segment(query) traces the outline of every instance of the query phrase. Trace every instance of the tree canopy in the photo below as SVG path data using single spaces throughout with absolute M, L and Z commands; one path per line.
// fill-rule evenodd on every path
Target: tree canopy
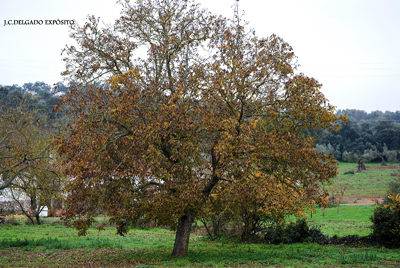
M 311 131 L 319 129 L 337 130 L 339 117 L 335 116 L 334 109 L 320 91 L 321 85 L 317 80 L 295 72 L 297 59 L 290 45 L 276 35 L 261 39 L 243 23 L 237 11 L 233 20 L 210 14 L 191 1 L 173 0 L 149 0 L 123 4 L 122 16 L 112 26 L 100 28 L 98 18 L 91 16 L 83 26 L 72 25 L 71 35 L 79 45 L 66 47 L 66 70 L 63 74 L 73 83 L 63 101 L 74 118 L 68 129 L 68 135 L 58 139 L 59 152 L 66 156 L 69 166 L 67 173 L 74 177 L 69 186 L 68 206 L 66 214 L 67 221 L 83 234 L 93 222 L 93 217 L 99 209 L 111 216 L 111 220 L 118 225 L 118 233 L 125 234 L 129 223 L 138 218 L 153 220 L 177 230 L 173 255 L 187 255 L 191 226 L 195 219 L 206 212 L 211 198 L 218 199 L 229 193 L 239 203 L 256 190 L 257 202 L 263 202 L 265 214 L 274 214 L 279 218 L 302 210 L 306 204 L 311 204 L 315 201 L 320 183 L 327 182 L 336 175 L 335 158 L 314 152 L 314 138 Z
M 49 204 L 51 199 L 60 197 L 64 182 L 56 151 L 54 147 L 53 136 L 54 132 L 47 122 L 46 114 L 37 109 L 33 108 L 29 101 L 29 96 L 25 96 L 20 99 L 14 99 L 12 104 L 7 107 L 0 105 L 0 191 L 9 198 L 15 201 L 24 214 L 34 223 L 34 218 L 36 218 L 36 222 L 40 224 L 39 215 L 44 206 Z M 24 201 L 30 202 L 28 206 Z

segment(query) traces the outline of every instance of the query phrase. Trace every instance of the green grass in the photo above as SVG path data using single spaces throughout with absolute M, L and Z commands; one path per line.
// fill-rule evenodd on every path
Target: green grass
M 383 168 L 380 167 L 380 163 L 370 163 L 366 164 L 368 169 L 361 172 L 357 172 L 353 175 L 344 175 L 344 172 L 351 170 L 357 171 L 357 163 L 340 163 L 339 168 L 339 175 L 333 181 L 334 183 L 337 182 L 337 178 L 340 178 L 343 185 L 347 187 L 347 191 L 345 195 L 356 195 L 373 197 L 382 196 L 387 192 L 389 182 L 394 180 L 399 177 L 390 176 L 392 175 L 390 174 L 400 170 L 399 164 L 392 165 L 396 168 L 393 169 Z
M 48 244 L 54 244 L 55 249 L 88 248 L 125 248 L 130 249 L 141 248 L 145 248 L 150 245 L 157 247 L 160 243 L 164 245 L 168 242 L 171 236 L 171 232 L 167 230 L 157 228 L 145 230 L 135 229 L 131 230 L 126 237 L 115 236 L 115 228 L 106 228 L 103 232 L 93 228 L 89 229 L 88 236 L 78 237 L 76 230 L 60 225 L 56 226 L 42 225 L 19 225 L 15 226 L 9 225 L 0 226 L 0 249 L 5 247 L 1 245 L 11 240 L 19 240 L 22 246 L 27 243 L 27 246 L 44 246 L 47 248 L 52 247 Z
M 16 226 L 2 225 L 0 229 L 0 267 L 18 267 L 23 266 L 32 267 L 36 266 L 49 267 L 56 265 L 60 267 L 76 267 L 84 265 L 90 265 L 94 267 L 168 267 L 174 266 L 189 267 L 262 267 L 268 266 L 281 267 L 313 267 L 364 266 L 384 267 L 389 264 L 395 267 L 400 263 L 400 250 L 391 250 L 383 248 L 353 248 L 333 246 L 321 246 L 316 244 L 308 243 L 289 245 L 250 244 L 235 243 L 225 239 L 212 241 L 192 234 L 188 255 L 178 258 L 170 256 L 173 245 L 174 233 L 165 229 L 131 230 L 126 237 L 115 236 L 115 229 L 108 228 L 100 233 L 95 229 L 90 229 L 88 237 L 78 237 L 74 231 L 63 226 L 28 226 L 22 225 Z M 10 238 L 4 238 L 12 235 L 14 244 L 10 243 Z M 318 216 L 314 216 L 315 221 L 318 222 Z M 348 217 L 343 212 L 344 220 Z
M 173 266 L 190 267 L 245 267 L 249 266 L 260 267 L 268 266 L 289 267 L 336 267 L 340 265 L 377 266 L 393 265 L 400 264 L 400 250 L 391 250 L 383 248 L 352 248 L 332 246 L 324 246 L 308 243 L 288 245 L 248 244 L 234 243 L 227 240 L 219 240 L 211 241 L 193 234 L 191 238 L 188 256 L 176 258 L 170 256 L 173 245 L 174 233 L 165 229 L 131 230 L 126 237 L 116 237 L 114 228 L 108 228 L 100 233 L 95 229 L 90 229 L 88 237 L 78 237 L 74 231 L 63 226 L 53 226 L 49 225 L 37 226 L 28 226 L 22 225 L 16 226 L 2 225 L 0 229 L 0 267 L 39 266 L 46 266 L 50 267 L 56 264 L 61 267 L 67 267 L 85 265 L 115 267 L 169 267 Z M 314 216 L 315 222 L 319 222 L 318 216 Z M 347 214 L 343 213 L 344 219 L 348 218 Z M 10 235 L 14 244 L 10 243 Z
M 308 220 L 310 224 L 316 225 L 321 227 L 321 231 L 325 234 L 331 236 L 336 235 L 340 237 L 348 235 L 358 235 L 365 236 L 371 234 L 371 228 L 372 224 L 369 218 L 370 218 L 373 212 L 374 206 L 370 205 L 358 206 L 345 206 L 341 205 L 338 214 L 337 211 L 337 207 L 329 208 L 325 208 L 325 217 L 323 217 L 322 209 L 315 207 L 316 213 L 312 215 L 312 219 L 310 216 L 310 212 L 308 212 Z
M 76 231 L 59 224 L 57 219 L 48 218 L 43 221 L 47 224 L 39 226 L 25 225 L 0 225 L 0 267 L 90 267 L 225 267 L 400 267 L 400 249 L 392 249 L 368 247 L 351 248 L 342 246 L 322 246 L 317 244 L 307 243 L 289 245 L 245 244 L 225 238 L 211 240 L 193 233 L 190 242 L 188 255 L 183 257 L 171 257 L 174 240 L 174 232 L 163 229 L 155 228 L 146 230 L 132 229 L 125 237 L 115 236 L 115 228 L 106 227 L 104 232 L 91 228 L 86 237 L 78 237 Z M 322 233 L 332 236 L 360 235 L 365 236 L 371 233 L 371 223 L 369 219 L 373 212 L 373 205 L 367 205 L 345 206 L 341 204 L 339 214 L 336 207 L 326 208 L 324 217 L 321 209 L 316 207 L 316 213 L 310 219 L 310 212 L 307 213 L 309 224 L 320 225 Z M 351 175 L 342 175 L 346 171 L 357 168 L 355 163 L 341 163 L 339 170 L 341 181 L 349 189 L 344 196 L 368 196 L 373 197 L 382 196 L 386 193 L 388 183 L 397 178 L 390 175 L 399 169 L 380 169 L 379 164 L 366 164 L 370 167 L 365 171 Z M 17 220 L 25 224 L 26 220 Z

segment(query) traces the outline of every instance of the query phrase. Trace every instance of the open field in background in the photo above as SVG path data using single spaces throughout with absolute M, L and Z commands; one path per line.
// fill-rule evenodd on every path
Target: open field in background
M 310 212 L 307 213 L 309 222 L 320 226 L 323 233 L 332 236 L 359 235 L 363 236 L 371 234 L 370 226 L 372 225 L 369 219 L 373 212 L 375 202 L 374 199 L 382 200 L 388 189 L 389 182 L 400 179 L 400 169 L 399 164 L 390 165 L 389 162 L 387 167 L 381 167 L 379 163 L 366 163 L 367 169 L 361 172 L 354 172 L 354 174 L 343 175 L 346 171 L 357 170 L 357 163 L 340 163 L 338 171 L 339 175 L 333 179 L 334 184 L 338 184 L 338 178 L 340 178 L 342 185 L 347 188 L 346 192 L 342 199 L 339 209 L 339 213 L 337 213 L 337 207 L 326 208 L 324 218 L 321 208 L 315 207 L 317 214 L 313 214 L 312 219 L 310 217 Z M 398 176 L 391 176 L 396 173 L 399 174 Z
M 370 163 L 366 164 L 367 170 L 360 172 L 355 172 L 354 175 L 350 174 L 344 176 L 344 172 L 352 170 L 357 171 L 357 163 L 340 163 L 339 168 L 339 175 L 332 181 L 335 183 L 339 177 L 343 185 L 347 187 L 347 191 L 345 196 L 354 196 L 371 197 L 376 198 L 384 196 L 388 190 L 388 186 L 389 182 L 400 178 L 400 176 L 391 176 L 392 173 L 400 172 L 400 168 L 399 164 L 394 164 L 392 165 L 388 163 L 388 167 L 381 167 L 379 163 Z
M 312 218 L 310 218 L 310 213 L 311 212 L 307 213 L 308 218 L 307 219 L 310 224 L 320 226 L 321 231 L 325 234 L 331 236 L 336 235 L 340 237 L 350 235 L 356 235 L 365 236 L 371 234 L 372 230 L 370 228 L 372 224 L 369 218 L 373 213 L 374 206 L 370 205 L 344 206 L 342 204 L 340 207 L 339 213 L 337 213 L 337 207 L 325 208 L 325 217 L 323 217 L 322 209 L 315 207 L 317 213 L 312 215 Z
M 94 228 L 90 229 L 87 237 L 78 237 L 76 231 L 65 227 L 59 219 L 47 218 L 44 225 L 36 226 L 22 224 L 18 225 L 0 225 L 0 267 L 172 267 L 176 266 L 187 267 L 372 267 L 400 267 L 400 249 L 391 249 L 372 247 L 363 247 L 353 248 L 341 246 L 321 246 L 317 244 L 307 243 L 290 245 L 244 244 L 235 239 L 224 237 L 212 240 L 206 238 L 204 230 L 192 233 L 188 256 L 176 258 L 170 256 L 174 240 L 174 232 L 158 228 L 145 230 L 133 229 L 124 237 L 115 235 L 115 228 L 107 227 L 101 232 Z M 395 168 L 381 168 L 379 164 L 368 164 L 369 168 L 365 171 L 351 175 L 342 175 L 346 170 L 356 170 L 356 163 L 341 163 L 339 170 L 339 177 L 348 190 L 343 198 L 347 204 L 340 205 L 339 215 L 336 207 L 326 208 L 324 218 L 320 208 L 315 207 L 316 213 L 310 219 L 310 212 L 307 213 L 309 224 L 320 225 L 322 233 L 332 236 L 360 235 L 364 236 L 371 233 L 369 217 L 373 214 L 374 205 L 361 205 L 363 198 L 383 196 L 387 192 L 388 183 L 397 178 L 390 175 L 400 169 L 397 164 Z M 25 219 L 17 219 L 17 222 L 24 223 Z M 98 218 L 99 222 L 105 218 Z

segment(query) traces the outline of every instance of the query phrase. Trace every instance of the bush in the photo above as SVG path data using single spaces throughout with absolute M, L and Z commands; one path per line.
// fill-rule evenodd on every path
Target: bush
M 348 162 L 357 163 L 360 158 L 358 154 L 354 152 L 350 152 L 347 151 L 343 152 L 342 157 L 343 161 Z
M 364 154 L 361 157 L 364 162 L 370 162 L 379 156 L 378 155 L 378 154 L 376 150 L 368 149 L 369 150 L 364 150 Z
M 384 198 L 383 204 L 385 205 L 392 204 L 393 202 L 393 201 L 390 197 L 389 199 L 389 194 L 393 195 L 391 196 L 395 196 L 399 194 L 400 194 L 400 181 L 396 180 L 397 181 L 391 181 L 389 184 L 389 189 L 386 194 Z
M 341 159 L 341 157 L 340 146 L 338 145 L 336 149 L 329 143 L 328 145 L 320 144 L 316 144 L 315 151 L 316 152 L 318 153 L 321 152 L 327 155 L 332 154 L 334 155 L 336 159 Z
M 327 239 L 327 237 L 321 232 L 319 228 L 315 226 L 309 227 L 306 219 L 302 218 L 297 220 L 296 222 L 290 222 L 284 225 L 280 224 L 273 224 L 267 228 L 264 235 L 264 239 L 265 243 L 280 244 L 280 243 L 289 244 L 296 243 L 300 243 L 304 241 L 317 242 Z
M 393 201 L 387 205 L 377 205 L 371 218 L 373 225 L 372 227 L 373 231 L 373 235 L 378 242 L 388 247 L 400 247 L 400 193 L 395 196 L 388 196 Z
M 7 223 L 13 225 L 18 225 L 21 223 L 17 220 L 19 219 L 13 215 L 6 217 L 5 223 Z
M 399 162 L 397 158 L 397 152 L 392 150 L 388 150 L 390 151 L 387 151 L 386 156 L 388 160 L 388 162 L 390 162 L 392 164 L 398 163 Z

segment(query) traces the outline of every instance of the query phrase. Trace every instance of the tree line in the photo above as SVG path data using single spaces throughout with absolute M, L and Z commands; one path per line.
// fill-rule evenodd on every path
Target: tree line
M 400 111 L 392 112 L 386 111 L 385 113 L 378 111 L 367 113 L 365 111 L 352 109 L 345 110 L 339 110 L 335 113 L 338 115 L 346 114 L 349 120 L 346 124 L 342 124 L 338 132 L 322 131 L 318 133 L 319 137 L 315 148 L 317 152 L 322 152 L 327 154 L 332 153 L 338 161 L 357 162 L 361 158 L 364 162 L 381 161 L 383 156 L 386 161 L 393 163 L 397 163 L 399 159 L 400 145 Z
M 67 86 L 60 82 L 59 82 L 52 86 L 43 82 L 38 81 L 34 83 L 28 82 L 19 87 L 17 84 L 11 85 L 0 85 L 0 102 L 3 107 L 8 108 L 15 107 L 19 105 L 22 99 L 24 99 L 24 106 L 33 108 L 40 111 L 47 116 L 46 117 L 50 119 L 54 119 L 55 115 L 52 111 L 54 106 L 63 98 L 60 97 L 68 91 Z

